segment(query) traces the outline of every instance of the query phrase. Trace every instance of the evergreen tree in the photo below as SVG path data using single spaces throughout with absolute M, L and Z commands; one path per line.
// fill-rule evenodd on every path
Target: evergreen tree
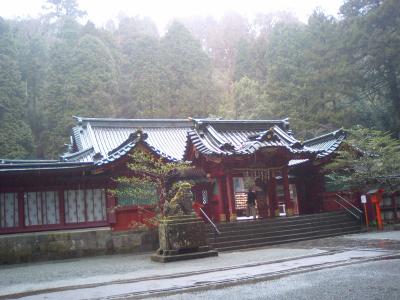
M 316 10 L 305 25 L 286 13 L 259 15 L 252 21 L 236 14 L 228 14 L 218 21 L 211 17 L 199 17 L 182 20 L 186 26 L 174 21 L 164 36 L 160 37 L 154 22 L 148 18 L 120 16 L 118 27 L 109 23 L 104 30 L 89 22 L 84 26 L 76 21 L 85 15 L 74 0 L 48 0 L 45 6 L 45 16 L 35 19 L 18 19 L 0 22 L 0 120 L 2 157 L 26 157 L 51 158 L 63 151 L 62 146 L 68 139 L 74 115 L 128 117 L 155 117 L 222 116 L 226 118 L 276 118 L 289 117 L 296 132 L 305 138 L 343 126 L 350 127 L 357 124 L 389 131 L 397 135 L 400 131 L 400 98 L 399 94 L 400 62 L 400 9 L 396 0 L 346 0 L 341 9 L 342 18 L 336 19 Z
M 347 56 L 348 63 L 355 66 L 357 76 L 361 79 L 356 82 L 359 90 L 359 97 L 363 100 L 370 100 L 381 103 L 377 108 L 375 114 L 381 115 L 390 122 L 388 129 L 392 130 L 398 136 L 400 136 L 400 84 L 399 80 L 400 72 L 400 23 L 399 4 L 397 0 L 378 1 L 374 0 L 347 0 L 341 8 L 341 12 L 344 18 L 342 24 L 346 33 L 343 48 Z
M 26 121 L 32 131 L 35 146 L 39 143 L 42 131 L 44 130 L 43 115 L 43 101 L 45 93 L 46 75 L 48 64 L 48 52 L 47 52 L 49 36 L 45 26 L 41 23 L 39 19 L 34 19 L 30 20 L 24 20 L 11 23 L 15 33 L 15 42 L 17 50 L 17 61 L 21 74 L 21 79 L 25 94 L 26 105 L 25 109 L 27 118 Z M 42 153 L 37 152 L 41 147 L 36 147 L 34 155 L 38 157 L 43 157 Z
M 64 18 L 57 21 L 55 25 L 58 29 L 58 33 L 55 40 L 52 44 L 49 51 L 49 69 L 46 77 L 46 93 L 44 101 L 44 117 L 45 129 L 42 133 L 39 143 L 39 153 L 42 153 L 44 157 L 55 157 L 63 151 L 63 145 L 65 142 L 72 124 L 72 117 L 74 114 L 74 107 L 71 80 L 73 64 L 73 57 L 74 49 L 79 38 L 80 25 L 74 20 L 70 18 Z
M 47 0 L 45 5 L 42 7 L 49 11 L 48 12 L 46 16 L 46 17 L 50 19 L 55 18 L 59 18 L 66 17 L 75 19 L 78 18 L 82 17 L 86 15 L 85 11 L 79 9 L 78 5 L 77 0 Z
M 80 36 L 80 27 L 73 19 L 65 19 L 61 25 L 59 38 L 54 44 L 51 50 L 50 72 L 49 73 L 45 114 L 47 123 L 41 144 L 47 156 L 55 156 L 63 151 L 62 146 L 70 133 L 73 122 L 72 115 L 82 115 L 96 117 L 111 117 L 115 115 L 115 99 L 118 92 L 117 72 L 114 59 L 109 50 L 98 37 L 88 35 Z
M 244 77 L 234 83 L 235 112 L 235 119 L 251 119 L 255 118 L 258 114 L 257 109 L 259 104 L 262 100 L 262 95 L 261 88 L 258 82 L 250 79 L 248 77 Z
M 212 68 L 210 60 L 202 50 L 200 44 L 181 23 L 173 22 L 168 31 L 161 41 L 162 63 L 164 69 L 162 81 L 162 87 L 165 91 L 164 96 L 165 117 L 173 117 L 206 116 L 214 110 L 212 106 L 216 104 L 213 93 L 214 89 L 212 80 Z
M 157 117 L 164 111 L 160 80 L 162 69 L 160 58 L 159 36 L 155 25 L 150 19 L 137 17 L 133 18 L 122 17 L 120 21 L 119 27 L 114 36 L 117 44 L 120 59 L 119 78 L 119 97 L 118 101 L 120 109 L 119 113 L 125 117 Z
M 30 129 L 26 122 L 25 106 L 26 104 L 24 91 L 18 66 L 16 59 L 16 53 L 15 44 L 8 25 L 4 20 L 0 18 L 0 157 L 5 158 L 24 158 L 31 157 L 33 153 L 33 147 L 32 134 Z
M 330 171 L 329 178 L 338 185 L 345 185 L 353 188 L 357 188 L 365 192 L 370 189 L 379 187 L 393 192 L 399 189 L 400 185 L 400 141 L 391 137 L 390 133 L 365 128 L 360 126 L 356 126 L 349 130 L 345 146 L 339 151 L 338 156 L 325 168 Z

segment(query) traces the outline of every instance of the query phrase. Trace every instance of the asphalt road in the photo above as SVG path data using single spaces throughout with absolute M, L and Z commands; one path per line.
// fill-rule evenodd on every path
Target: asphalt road
M 182 300 L 227 299 L 231 300 L 262 299 L 298 299 L 302 300 L 323 299 L 360 299 L 364 300 L 381 299 L 400 299 L 400 259 L 395 260 L 377 261 L 327 269 L 300 274 L 287 276 L 287 277 L 249 284 L 242 284 L 231 287 L 224 287 L 200 292 L 190 293 L 182 293 L 168 296 L 164 295 L 157 298 L 149 298 L 151 299 Z

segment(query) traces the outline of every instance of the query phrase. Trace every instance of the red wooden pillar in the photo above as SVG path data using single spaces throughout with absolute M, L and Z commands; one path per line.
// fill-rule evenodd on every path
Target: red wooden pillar
M 270 200 L 270 216 L 272 217 L 276 217 L 276 212 L 278 208 L 276 193 L 276 185 L 275 172 L 272 170 L 269 171 L 268 191 L 268 196 Z
M 221 176 L 220 176 L 216 178 L 216 179 L 218 187 L 218 194 L 216 197 L 217 202 L 216 209 L 217 209 L 216 216 L 217 216 L 219 221 L 222 222 L 226 222 L 227 219 L 226 216 L 224 201 L 225 198 L 226 200 L 226 196 L 224 192 L 225 190 L 225 178 Z
M 226 177 L 226 186 L 227 196 L 229 211 L 229 220 L 231 221 L 235 221 L 237 220 L 237 216 L 236 211 L 234 194 L 233 181 L 232 174 L 228 173 Z
M 284 167 L 282 171 L 283 181 L 284 195 L 284 199 L 286 210 L 286 215 L 292 215 L 293 213 L 293 209 L 290 197 L 289 183 L 288 172 L 288 168 Z

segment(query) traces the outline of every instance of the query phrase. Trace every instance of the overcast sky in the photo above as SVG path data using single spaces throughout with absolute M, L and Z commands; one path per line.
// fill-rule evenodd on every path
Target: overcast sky
M 211 15 L 217 18 L 221 17 L 225 12 L 238 12 L 250 18 L 257 13 L 265 13 L 284 10 L 292 11 L 299 19 L 305 22 L 314 8 L 320 7 L 328 14 L 336 16 L 339 8 L 344 0 L 200 0 L 196 1 L 192 0 L 78 0 L 81 9 L 87 10 L 88 15 L 88 19 L 100 26 L 110 19 L 115 19 L 121 11 L 124 15 L 133 16 L 150 16 L 162 31 L 167 23 L 175 17 L 187 17 L 195 15 Z M 7 18 L 22 17 L 30 16 L 35 17 L 41 12 L 41 8 L 46 0 L 0 0 L 0 16 Z

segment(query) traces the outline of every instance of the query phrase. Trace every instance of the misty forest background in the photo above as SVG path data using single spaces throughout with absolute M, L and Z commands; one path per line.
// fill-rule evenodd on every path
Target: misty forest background
M 292 128 L 298 137 L 305 139 L 341 127 L 350 127 L 356 124 L 390 132 L 398 138 L 400 130 L 400 6 L 398 0 L 346 0 L 340 10 L 340 17 L 336 19 L 316 9 L 305 25 L 289 13 L 264 14 L 250 20 L 238 14 L 228 14 L 219 20 L 208 17 L 196 17 L 172 21 L 166 32 L 161 35 L 150 18 L 120 16 L 118 22 L 110 21 L 101 29 L 89 21 L 85 24 L 79 22 L 85 13 L 79 9 L 75 0 L 45 0 L 42 16 L 35 19 L 0 19 L 0 158 L 55 158 L 64 151 L 74 121 L 71 116 L 102 117 L 148 118 L 218 117 L 240 119 L 273 119 L 289 117 Z

